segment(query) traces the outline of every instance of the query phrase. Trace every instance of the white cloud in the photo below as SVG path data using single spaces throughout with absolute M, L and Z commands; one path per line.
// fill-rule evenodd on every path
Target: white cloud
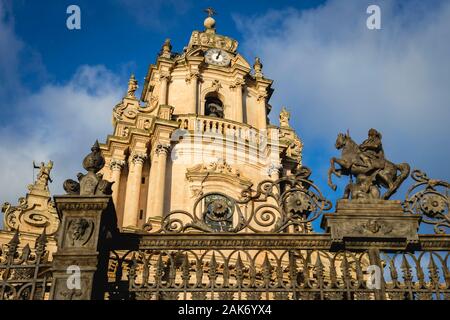
M 305 154 L 312 149 L 321 149 L 320 157 L 337 156 L 338 152 L 333 147 L 336 134 L 350 128 L 353 138 L 358 141 L 364 139 L 369 128 L 374 127 L 382 132 L 387 157 L 396 162 L 406 161 L 428 172 L 430 176 L 448 179 L 450 175 L 448 161 L 450 154 L 449 142 L 450 92 L 449 88 L 450 78 L 450 3 L 446 1 L 429 3 L 418 1 L 401 2 L 397 1 L 329 1 L 321 7 L 301 12 L 293 9 L 278 11 L 271 10 L 263 15 L 249 17 L 235 16 L 235 20 L 243 35 L 242 47 L 248 56 L 261 56 L 265 74 L 275 80 L 275 92 L 271 102 L 274 107 L 272 118 L 275 123 L 281 105 L 287 105 L 292 111 L 292 122 L 305 141 Z M 382 15 L 382 30 L 374 31 L 366 29 L 366 9 L 369 4 L 380 4 Z
M 32 181 L 32 161 L 47 161 L 51 159 L 55 163 L 53 173 L 54 181 L 50 188 L 54 194 L 62 193 L 62 182 L 68 178 L 74 178 L 77 172 L 82 171 L 81 164 L 83 157 L 90 152 L 90 147 L 98 138 L 101 142 L 112 129 L 111 120 L 112 108 L 119 100 L 123 90 L 118 83 L 118 78 L 103 66 L 82 66 L 68 83 L 62 84 L 49 84 L 41 88 L 38 92 L 28 95 L 17 102 L 15 106 L 15 112 L 19 117 L 7 125 L 0 127 L 0 180 L 0 200 L 14 202 L 25 193 L 27 184 Z
M 40 162 L 51 160 L 55 162 L 53 173 L 54 182 L 50 187 L 53 194 L 63 193 L 62 182 L 68 178 L 74 178 L 77 172 L 82 171 L 81 164 L 83 157 L 90 152 L 90 147 L 98 138 L 101 142 L 112 129 L 111 122 L 112 109 L 124 92 L 125 88 L 119 84 L 119 78 L 103 66 L 80 66 L 71 79 L 65 83 L 47 83 L 34 93 L 21 86 L 21 78 L 29 72 L 22 54 L 34 56 L 39 63 L 39 53 L 32 51 L 15 33 L 13 15 L 7 1 L 0 0 L 0 109 L 1 113 L 0 124 L 0 202 L 7 201 L 15 204 L 18 197 L 26 195 L 26 186 L 33 181 L 32 160 Z M 35 68 L 39 73 L 42 65 Z

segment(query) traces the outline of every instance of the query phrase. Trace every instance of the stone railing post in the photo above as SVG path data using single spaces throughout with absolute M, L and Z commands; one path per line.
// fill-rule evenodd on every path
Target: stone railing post
M 102 299 L 106 285 L 107 275 L 108 250 L 106 244 L 107 239 L 112 237 L 113 231 L 117 230 L 115 214 L 111 196 L 87 196 L 67 195 L 54 197 L 57 209 L 61 219 L 61 224 L 57 236 L 58 245 L 53 262 L 53 277 L 51 299 L 58 300 L 79 300 Z

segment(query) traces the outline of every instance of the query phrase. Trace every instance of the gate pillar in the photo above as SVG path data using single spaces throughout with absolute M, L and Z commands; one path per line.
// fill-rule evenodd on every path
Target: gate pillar
M 325 214 L 322 221 L 322 227 L 331 234 L 332 247 L 349 249 L 362 246 L 362 242 L 369 241 L 376 245 L 377 242 L 382 243 L 384 247 L 390 243 L 402 244 L 403 249 L 412 249 L 419 244 L 418 230 L 421 218 L 419 215 L 405 214 L 400 201 L 396 200 L 380 200 L 376 199 L 366 200 L 349 200 L 346 199 L 337 201 L 336 212 L 332 214 Z
M 108 252 L 106 245 L 107 239 L 112 237 L 112 233 L 114 229 L 115 213 L 111 196 L 89 196 L 67 195 L 65 196 L 55 196 L 56 207 L 61 220 L 57 236 L 58 245 L 53 262 L 53 279 L 51 295 L 51 299 L 60 300 L 79 300 L 102 299 L 107 279 L 107 267 L 103 264 Z

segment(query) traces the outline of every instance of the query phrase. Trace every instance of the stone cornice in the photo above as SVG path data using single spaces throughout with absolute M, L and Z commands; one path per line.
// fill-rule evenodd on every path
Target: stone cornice
M 240 234 L 232 234 L 228 233 L 218 234 L 193 233 L 175 234 L 137 234 L 122 234 L 120 239 L 118 239 L 114 245 L 115 249 L 130 249 L 124 243 L 131 241 L 136 243 L 140 249 L 204 249 L 208 250 L 212 247 L 219 249 L 265 249 L 269 248 L 274 249 L 285 250 L 294 249 L 299 250 L 306 249 L 329 250 L 331 245 L 331 239 L 330 234 L 248 234 L 244 233 Z M 450 250 L 450 235 L 419 235 L 419 246 L 416 250 L 441 250 L 445 251 Z M 354 242 L 352 246 L 353 250 L 367 250 L 370 248 L 376 248 L 382 250 L 391 251 L 404 250 L 404 243 L 401 241 L 369 241 L 364 241 Z

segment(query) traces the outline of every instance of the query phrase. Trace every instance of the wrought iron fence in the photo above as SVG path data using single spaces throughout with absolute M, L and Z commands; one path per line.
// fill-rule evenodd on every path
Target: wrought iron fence
M 52 278 L 52 274 L 51 270 L 52 264 L 48 260 L 48 252 L 46 249 L 47 239 L 44 233 L 36 239 L 35 246 L 32 250 L 28 244 L 21 249 L 19 247 L 20 243 L 18 230 L 13 237 L 7 245 L 0 249 L 0 300 L 44 300 L 49 298 L 50 286 Z
M 448 184 L 441 181 L 428 179 L 425 174 L 415 170 L 412 175 L 417 183 L 411 187 L 403 204 L 405 214 L 424 215 L 424 222 L 434 224 L 437 235 L 419 235 L 416 249 L 408 250 L 400 239 L 362 237 L 348 248 L 332 249 L 332 239 L 329 233 L 313 233 L 309 225 L 332 206 L 309 179 L 310 171 L 303 167 L 297 174 L 274 181 L 263 181 L 253 190 L 245 190 L 239 200 L 223 194 L 205 194 L 196 201 L 192 212 L 182 211 L 172 212 L 165 217 L 160 228 L 137 236 L 133 248 L 118 242 L 111 254 L 109 274 L 110 280 L 107 297 L 111 299 L 162 299 L 166 300 L 189 299 L 214 299 L 341 300 L 450 300 L 450 284 L 449 261 L 450 239 L 441 228 L 448 226 Z M 417 191 L 422 186 L 423 190 Z
M 448 265 L 448 252 L 428 251 L 417 253 L 384 253 L 363 251 L 355 252 L 348 251 L 332 252 L 325 250 L 272 250 L 268 249 L 254 250 L 243 249 L 235 250 L 203 250 L 140 250 L 114 253 L 110 270 L 115 290 L 111 287 L 109 298 L 181 300 L 187 299 L 200 300 L 210 299 L 229 300 L 236 299 L 261 300 L 371 300 L 378 299 L 401 300 L 450 300 L 450 277 Z M 381 273 L 374 276 L 374 264 L 380 267 Z

